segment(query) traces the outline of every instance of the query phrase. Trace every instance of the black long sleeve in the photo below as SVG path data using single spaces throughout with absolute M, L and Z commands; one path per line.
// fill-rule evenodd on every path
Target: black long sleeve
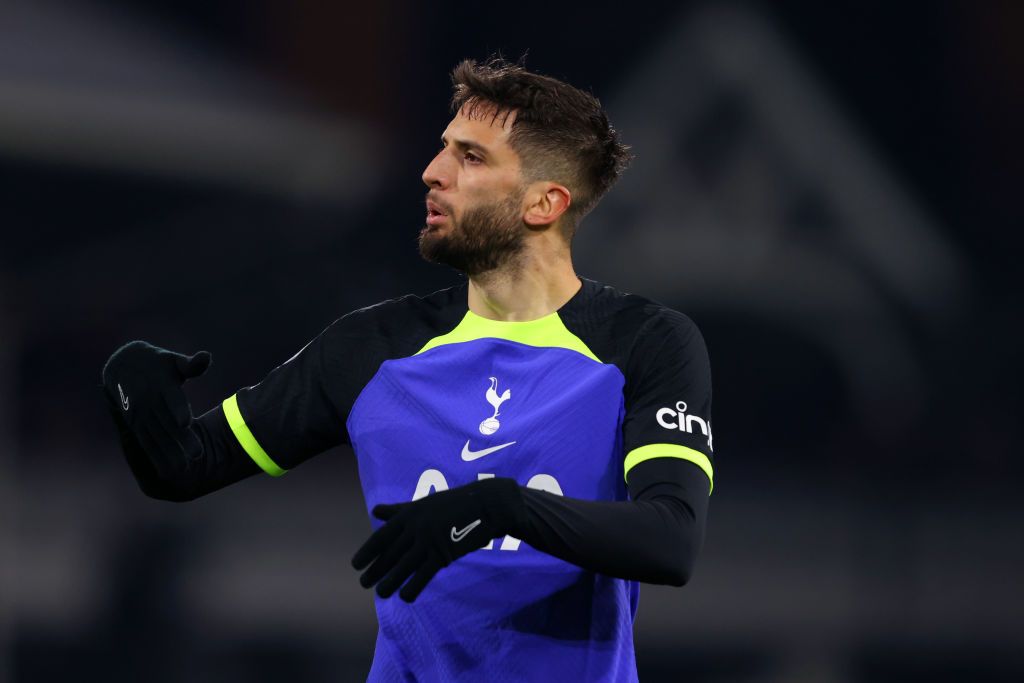
M 644 582 L 680 586 L 688 582 L 703 541 L 709 497 L 709 482 L 704 472 L 690 462 L 669 457 L 644 460 L 629 471 L 628 487 L 631 500 L 611 502 L 575 499 L 520 486 L 525 512 L 517 536 L 535 548 L 588 570 L 619 578 Z
M 227 423 L 222 406 L 219 404 L 191 422 L 190 428 L 202 445 L 201 455 L 197 458 L 189 460 L 182 456 L 181 465 L 171 477 L 160 477 L 142 448 L 131 432 L 121 428 L 122 443 L 127 462 L 141 489 L 146 495 L 157 499 L 180 502 L 192 500 L 258 473 L 260 469 L 241 447 Z
M 191 469 L 192 479 L 190 483 L 196 496 L 204 495 L 261 472 L 260 468 L 244 450 L 231 430 L 224 415 L 222 404 L 218 404 L 193 422 L 192 428 L 199 438 L 203 446 L 203 457 Z

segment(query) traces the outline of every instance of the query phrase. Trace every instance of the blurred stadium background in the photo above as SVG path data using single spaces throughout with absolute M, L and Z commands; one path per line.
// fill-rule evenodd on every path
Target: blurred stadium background
M 137 337 L 180 351 L 211 350 L 215 366 L 188 390 L 197 413 L 263 376 L 343 312 L 408 292 L 426 293 L 455 282 L 456 273 L 420 262 L 414 244 L 423 216 L 420 175 L 447 120 L 448 70 L 462 57 L 529 53 L 528 66 L 594 90 L 637 155 L 635 165 L 583 227 L 576 244 L 577 272 L 660 300 L 693 316 L 707 337 L 713 363 L 718 466 L 707 542 L 694 581 L 683 589 L 643 587 L 636 631 L 641 681 L 842 683 L 1024 681 L 1024 621 L 1020 303 L 1024 2 L 823 3 L 806 0 L 737 3 L 329 3 L 259 0 L 5 0 L 0 6 L 0 538 L 0 681 L 362 681 L 368 671 L 376 628 L 370 594 L 361 590 L 347 561 L 369 528 L 350 450 L 332 451 L 279 480 L 256 478 L 189 505 L 164 504 L 141 496 L 122 461 L 98 389 L 100 365 L 118 344 Z

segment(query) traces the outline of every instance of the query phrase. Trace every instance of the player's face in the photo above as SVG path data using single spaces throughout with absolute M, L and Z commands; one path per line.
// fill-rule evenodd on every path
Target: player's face
M 472 276 L 498 268 L 523 250 L 527 228 L 523 221 L 525 187 L 522 181 L 519 157 L 507 142 L 515 115 L 493 117 L 493 111 L 481 106 L 471 117 L 465 107 L 456 115 L 442 135 L 442 148 L 423 172 L 422 179 L 428 187 L 426 224 L 419 234 L 420 253 L 426 260 L 451 266 Z

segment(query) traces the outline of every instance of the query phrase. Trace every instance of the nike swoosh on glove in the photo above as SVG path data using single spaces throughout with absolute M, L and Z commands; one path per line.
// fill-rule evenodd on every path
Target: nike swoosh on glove
M 206 350 L 187 356 L 154 346 L 144 341 L 133 341 L 121 347 L 108 359 L 101 372 L 103 389 L 120 436 L 122 448 L 130 460 L 141 451 L 162 479 L 170 479 L 184 469 L 189 469 L 189 462 L 202 457 L 202 444 L 190 428 L 194 418 L 181 385 L 189 379 L 202 375 L 211 364 L 212 357 Z
M 372 515 L 387 522 L 375 531 L 352 558 L 353 567 L 359 571 L 373 563 L 360 577 L 360 584 L 367 589 L 377 583 L 376 593 L 383 598 L 390 597 L 401 585 L 400 596 L 406 602 L 413 602 L 436 574 L 456 559 L 482 547 L 495 537 L 516 532 L 525 521 L 525 510 L 518 483 L 509 478 L 489 478 L 444 491 L 435 492 L 413 502 L 375 505 Z

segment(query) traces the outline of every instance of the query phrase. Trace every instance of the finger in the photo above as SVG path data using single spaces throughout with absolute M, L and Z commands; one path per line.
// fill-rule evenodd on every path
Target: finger
M 379 596 L 383 598 L 390 597 L 408 577 L 427 561 L 427 553 L 421 544 L 415 544 L 411 550 L 407 552 L 392 570 L 377 584 L 376 591 Z
M 412 547 L 414 539 L 411 534 L 402 534 L 388 547 L 380 554 L 370 567 L 360 576 L 360 584 L 365 588 L 369 588 L 375 584 L 397 564 L 408 550 Z
M 436 562 L 428 562 L 419 567 L 419 568 L 410 580 L 403 585 L 399 592 L 400 599 L 408 603 L 412 603 L 441 568 Z
M 105 384 L 109 384 L 114 381 L 114 377 L 121 374 L 120 372 L 129 361 L 128 359 L 136 356 L 141 353 L 144 354 L 150 352 L 155 351 L 155 347 L 141 340 L 136 340 L 127 343 L 118 348 L 108 359 L 101 370 L 101 376 L 102 380 Z
M 210 353 L 206 351 L 200 351 L 190 356 L 184 356 L 179 354 L 175 354 L 175 363 L 178 371 L 183 381 L 189 379 L 198 377 L 206 371 L 212 362 L 212 357 Z
M 389 520 L 410 503 L 398 503 L 396 504 L 378 504 L 373 508 L 372 513 L 374 516 L 382 520 Z
M 355 569 L 360 570 L 364 568 L 387 547 L 395 540 L 402 530 L 402 525 L 394 523 L 387 523 L 375 531 L 357 551 L 352 559 L 352 564 Z

